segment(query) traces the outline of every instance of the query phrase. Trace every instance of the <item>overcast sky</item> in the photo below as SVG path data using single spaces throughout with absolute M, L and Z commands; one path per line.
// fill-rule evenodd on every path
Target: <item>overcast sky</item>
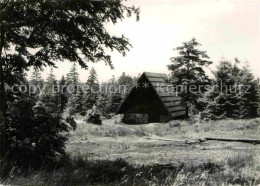
M 133 4 L 141 8 L 140 21 L 136 22 L 134 17 L 126 19 L 116 25 L 107 25 L 109 32 L 118 35 L 123 34 L 130 39 L 132 46 L 131 50 L 125 58 L 116 52 L 112 53 L 113 64 L 116 69 L 112 70 L 102 62 L 95 64 L 89 64 L 90 67 L 95 67 L 100 81 L 106 81 L 114 74 L 117 78 L 123 71 L 130 75 L 137 75 L 145 71 L 164 73 L 169 73 L 167 66 L 170 62 L 169 58 L 178 55 L 172 49 L 178 47 L 184 42 L 190 40 L 193 36 L 202 44 L 201 49 L 206 50 L 210 58 L 214 63 L 211 68 L 213 69 L 218 63 L 221 58 L 232 60 L 236 57 L 242 61 L 248 61 L 255 76 L 260 78 L 260 1 L 256 0 L 130 0 L 126 4 Z M 59 78 L 69 72 L 71 65 L 70 63 L 59 63 L 59 69 L 54 69 L 55 75 Z M 81 70 L 79 67 L 81 81 L 85 82 L 89 74 L 89 71 Z M 47 68 L 43 73 L 44 79 L 50 70 Z

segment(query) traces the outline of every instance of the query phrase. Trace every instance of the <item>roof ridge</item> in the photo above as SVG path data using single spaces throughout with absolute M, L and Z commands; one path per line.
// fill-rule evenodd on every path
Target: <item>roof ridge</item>
M 150 73 L 155 74 L 159 74 L 168 75 L 165 73 L 152 72 L 145 71 L 142 73 Z

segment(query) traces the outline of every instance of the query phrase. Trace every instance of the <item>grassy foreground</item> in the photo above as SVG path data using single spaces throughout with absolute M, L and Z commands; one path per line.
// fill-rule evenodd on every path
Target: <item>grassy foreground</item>
M 260 145 L 232 142 L 207 141 L 202 143 L 187 143 L 187 141 L 195 141 L 199 138 L 210 137 L 243 138 L 259 139 L 260 129 L 260 119 L 244 120 L 228 120 L 213 122 L 202 122 L 195 118 L 181 121 L 174 121 L 162 124 L 156 123 L 144 125 L 133 125 L 115 124 L 115 119 L 105 120 L 102 126 L 93 125 L 84 123 L 81 117 L 77 118 L 78 127 L 76 131 L 71 133 L 70 139 L 67 144 L 67 151 L 70 157 L 62 166 L 58 166 L 55 170 L 30 171 L 26 174 L 14 172 L 9 178 L 2 182 L 6 184 L 39 185 L 219 185 L 223 184 L 242 185 L 256 185 L 260 184 Z

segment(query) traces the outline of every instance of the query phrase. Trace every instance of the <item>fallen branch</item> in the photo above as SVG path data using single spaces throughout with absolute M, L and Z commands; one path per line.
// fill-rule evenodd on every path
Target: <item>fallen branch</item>
M 249 143 L 256 144 L 260 144 L 260 140 L 248 139 L 237 139 L 223 138 L 214 138 L 208 137 L 203 139 L 207 140 L 211 140 L 222 141 L 237 142 Z
M 174 139 L 162 138 L 155 136 L 149 136 L 151 137 L 146 137 L 146 139 L 158 140 L 163 141 L 178 142 L 188 144 L 194 144 L 206 141 L 204 140 L 205 141 L 201 140 L 180 140 Z
M 147 139 L 157 140 L 166 141 L 179 142 L 186 142 L 182 140 L 177 140 L 171 139 L 163 138 L 152 136 L 148 137 L 145 138 Z

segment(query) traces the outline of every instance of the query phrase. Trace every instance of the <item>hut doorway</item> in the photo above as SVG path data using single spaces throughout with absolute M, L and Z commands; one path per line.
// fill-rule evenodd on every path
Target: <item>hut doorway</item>
M 149 123 L 160 122 L 160 115 L 156 114 L 149 114 L 148 117 L 148 121 Z

